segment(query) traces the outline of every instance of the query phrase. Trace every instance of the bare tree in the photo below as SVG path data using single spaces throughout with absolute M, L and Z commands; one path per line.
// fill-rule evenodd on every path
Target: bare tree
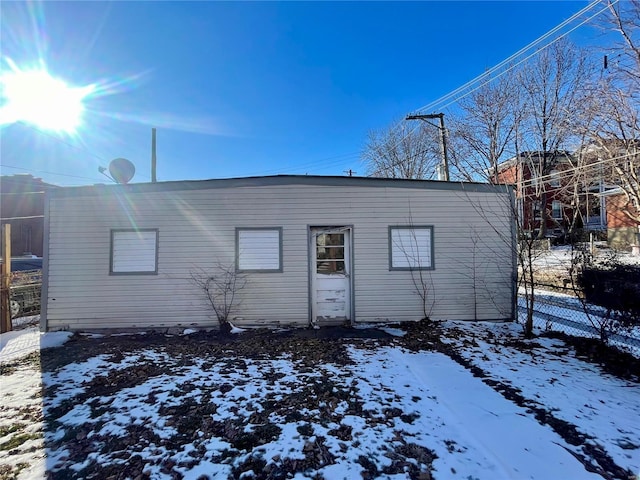
M 588 77 L 588 67 L 583 52 L 566 40 L 561 40 L 541 51 L 519 74 L 518 88 L 523 96 L 523 117 L 518 140 L 521 146 L 520 152 L 531 152 L 528 156 L 528 167 L 531 172 L 537 199 L 540 204 L 541 221 L 538 235 L 540 239 L 546 237 L 546 226 L 549 215 L 547 192 L 547 185 L 545 181 L 566 155 L 565 150 L 569 148 L 575 140 L 575 121 L 586 93 L 582 87 Z M 535 185 L 536 179 L 541 180 Z
M 599 19 L 599 24 L 605 31 L 614 30 L 620 34 L 620 39 L 613 47 L 612 55 L 607 55 L 605 68 L 610 69 L 612 74 L 620 83 L 625 84 L 638 94 L 640 89 L 640 40 L 637 35 L 640 30 L 640 0 L 628 0 L 617 2 L 607 0 L 608 15 Z
M 238 307 L 237 298 L 237 293 L 246 286 L 246 277 L 237 271 L 234 264 L 230 265 L 218 262 L 211 271 L 201 268 L 195 268 L 190 271 L 191 282 L 202 290 L 206 297 L 219 323 L 220 330 L 225 333 L 230 333 L 232 326 L 229 319 L 232 312 Z
M 595 94 L 591 100 L 598 114 L 594 123 L 589 126 L 591 161 L 600 165 L 606 180 L 620 189 L 625 201 L 621 209 L 624 214 L 634 221 L 640 223 L 640 37 L 640 0 L 629 0 L 624 2 L 608 2 L 608 15 L 599 21 L 600 26 L 608 30 L 616 30 L 620 35 L 619 40 L 607 53 L 603 67 L 603 74 L 594 87 Z
M 521 113 L 518 91 L 515 87 L 514 75 L 509 71 L 494 79 L 487 75 L 482 81 L 481 86 L 459 101 L 459 112 L 451 114 L 450 126 L 451 163 L 458 171 L 460 176 L 466 180 L 490 180 L 494 183 L 499 183 L 498 166 L 501 161 L 513 154 L 513 138 L 516 126 L 520 119 Z
M 538 244 L 533 237 L 520 234 L 518 240 L 517 252 L 518 264 L 518 288 L 524 290 L 524 299 L 526 307 L 526 317 L 523 325 L 525 337 L 529 338 L 533 336 L 533 319 L 535 310 L 536 294 L 536 274 L 539 268 L 536 261 L 542 254 Z M 521 234 L 523 230 L 520 224 L 517 229 Z
M 437 128 L 430 129 L 425 126 L 401 122 L 383 130 L 371 131 L 362 154 L 362 158 L 367 167 L 367 172 L 370 176 L 388 178 L 417 179 L 430 179 L 435 178 L 436 166 L 440 164 L 441 158 Z

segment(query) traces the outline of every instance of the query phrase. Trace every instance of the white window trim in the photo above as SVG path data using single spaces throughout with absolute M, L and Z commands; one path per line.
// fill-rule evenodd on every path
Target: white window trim
M 435 270 L 434 229 L 432 225 L 418 225 L 416 226 L 389 226 L 388 231 L 389 253 L 389 270 L 403 270 L 407 271 L 426 270 Z M 429 250 L 425 255 L 428 260 L 425 265 L 417 252 L 417 257 L 418 264 L 412 264 L 411 260 L 416 260 L 415 258 L 410 259 L 405 251 L 402 259 L 408 264 L 403 266 L 400 261 L 394 261 L 394 246 L 398 246 L 398 241 L 394 239 L 394 232 L 398 232 L 405 231 L 411 233 L 411 231 L 419 231 L 424 230 L 428 231 L 428 241 L 429 245 L 423 246 Z M 416 235 L 412 235 L 412 239 L 416 239 Z
M 561 220 L 563 217 L 563 207 L 562 202 L 555 200 L 552 201 L 551 210 L 551 217 L 556 220 Z M 559 216 L 554 215 L 555 212 L 554 205 L 559 205 L 558 212 L 559 212 Z
M 283 260 L 282 227 L 236 227 L 236 271 L 250 273 L 281 273 L 283 270 Z M 268 232 L 273 232 L 277 233 L 277 245 L 267 246 L 274 252 L 277 248 L 277 254 L 278 258 L 277 265 L 273 264 L 266 268 L 259 267 L 258 265 L 244 264 L 242 257 L 241 237 L 243 233 L 247 233 L 250 232 L 261 233 Z M 253 262 L 257 261 L 255 258 Z
M 158 275 L 158 257 L 159 229 L 111 229 L 110 236 L 110 256 L 109 275 Z M 120 261 L 117 260 L 115 251 L 118 234 L 128 234 L 126 233 L 137 235 L 148 233 L 154 233 L 154 238 L 149 238 L 144 245 L 139 245 L 140 248 L 149 248 L 153 245 L 153 268 L 148 268 L 140 270 L 136 269 L 129 269 L 124 266 L 120 265 Z

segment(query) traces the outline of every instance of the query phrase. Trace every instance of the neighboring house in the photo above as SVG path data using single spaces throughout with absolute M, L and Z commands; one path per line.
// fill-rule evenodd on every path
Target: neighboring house
M 43 256 L 43 251 L 44 212 L 45 192 L 50 189 L 57 186 L 43 182 L 40 178 L 36 178 L 29 174 L 20 174 L 8 176 L 0 176 L 0 215 L 2 224 L 11 224 L 11 250 L 13 256 L 30 255 Z
M 510 187 L 485 184 L 347 177 L 273 176 L 248 178 L 60 188 L 49 193 L 47 205 L 44 301 L 41 327 L 46 330 L 124 329 L 129 328 L 209 327 L 218 325 L 202 291 L 192 283 L 190 272 L 199 269 L 214 273 L 218 264 L 232 266 L 246 278 L 246 286 L 236 294 L 240 303 L 229 319 L 238 326 L 299 326 L 419 320 L 426 310 L 431 319 L 484 320 L 508 320 L 514 318 L 515 292 L 515 238 Z M 419 292 L 427 292 L 424 303 Z
M 617 248 L 627 248 L 633 245 L 640 245 L 640 223 L 634 220 L 624 212 L 627 210 L 634 215 L 640 215 L 640 208 L 636 205 L 630 205 L 621 188 L 618 188 L 604 192 L 603 197 L 607 199 L 606 203 L 607 213 L 608 244 L 612 247 Z
M 551 152 L 547 153 L 546 158 L 543 152 L 532 151 L 519 154 L 498 165 L 498 182 L 515 186 L 516 196 L 516 205 L 520 223 L 524 231 L 537 236 L 543 227 L 543 236 L 548 237 L 560 236 L 566 233 L 574 213 L 573 208 L 567 200 L 567 177 L 561 173 L 571 167 L 571 158 L 570 153 L 565 151 Z
M 601 188 L 598 196 L 606 209 L 607 239 L 610 246 L 617 248 L 627 248 L 634 245 L 636 250 L 640 249 L 639 224 L 637 220 L 640 216 L 640 205 L 638 205 L 638 193 L 640 189 L 637 178 L 640 172 L 638 162 L 638 154 L 640 147 L 638 140 L 623 140 L 614 138 L 609 140 L 602 139 L 596 144 L 590 144 L 583 147 L 584 154 L 589 156 L 599 166 L 601 173 L 608 183 L 607 188 Z

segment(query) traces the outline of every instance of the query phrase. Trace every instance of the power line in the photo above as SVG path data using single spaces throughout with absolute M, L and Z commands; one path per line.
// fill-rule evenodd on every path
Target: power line
M 634 159 L 638 157 L 638 153 L 628 153 L 615 157 L 607 158 L 581 165 L 578 165 L 551 173 L 534 177 L 530 179 L 517 182 L 517 184 L 525 187 L 535 185 L 536 183 L 565 178 L 569 178 L 572 176 L 572 172 L 586 173 L 595 167 L 607 165 L 606 164 L 611 162 L 612 165 L 621 160 L 629 159 L 633 158 Z
M 4 193 L 6 192 L 0 192 L 0 196 L 19 196 L 21 197 L 25 195 L 32 195 L 36 194 L 43 195 L 47 192 L 41 191 L 31 191 L 27 192 L 10 192 Z
M 582 26 L 586 23 L 592 20 L 602 13 L 607 10 L 607 7 L 604 8 L 571 29 L 559 36 L 549 43 L 540 49 L 535 51 L 503 71 L 474 87 L 474 88 L 442 105 L 439 106 L 439 109 L 444 109 L 458 102 L 475 91 L 524 63 L 539 53 L 544 49 L 552 45 Z M 484 76 L 489 75 L 486 73 L 481 76 L 477 77 L 478 81 Z M 615 4 L 618 0 L 614 0 Z
M 9 168 L 36 173 L 43 173 L 51 175 L 62 176 L 66 177 L 82 179 L 87 180 L 91 180 L 96 182 L 100 182 L 103 180 L 95 178 L 68 174 L 52 172 L 40 170 L 26 168 L 3 164 L 0 164 L 0 167 L 5 168 Z
M 601 3 L 601 0 L 594 0 L 594 1 L 562 23 L 552 29 L 490 69 L 440 98 L 416 110 L 416 111 L 431 110 L 438 110 L 444 108 L 440 105 L 462 92 L 467 88 L 487 77 L 496 71 L 505 66 L 520 56 L 533 48 L 569 24 Z M 537 54 L 557 41 L 573 31 L 603 12 L 607 10 L 606 6 L 596 14 L 584 21 L 574 28 L 544 45 L 526 58 L 526 60 Z M 496 78 L 515 67 L 510 67 L 495 78 Z M 619 0 L 612 0 L 613 5 Z M 458 97 L 456 101 L 462 98 Z M 519 62 L 517 65 L 523 62 Z
M 528 45 L 509 57 L 487 71 L 438 99 L 416 110 L 416 112 L 427 110 L 442 110 L 457 102 L 466 96 L 528 60 L 573 31 L 582 26 L 607 10 L 607 5 L 603 8 L 565 33 L 539 48 L 529 55 L 492 78 L 489 78 L 492 73 L 507 65 L 512 61 L 533 48 L 575 20 L 591 10 L 601 3 L 601 0 L 594 0 L 594 1 L 548 32 L 539 37 Z M 408 132 L 404 133 L 390 149 L 398 145 L 416 130 L 418 125 Z M 464 91 L 479 82 L 482 82 L 473 89 L 463 94 Z M 404 160 L 391 165 L 387 169 L 392 168 L 402 164 Z M 402 124 L 402 120 L 395 125 L 391 129 L 397 128 Z M 620 0 L 612 0 L 612 4 L 616 4 Z
M 37 219 L 44 218 L 44 215 L 33 215 L 35 216 L 31 216 L 11 217 L 6 217 L 0 218 L 0 221 L 21 220 L 30 219 Z
M 108 165 L 109 161 L 97 154 L 82 146 L 68 142 L 59 137 L 36 127 L 28 123 L 22 123 L 23 126 L 59 142 L 71 147 L 82 151 Z M 48 172 L 39 170 L 8 166 L 7 164 L 6 168 L 14 168 L 37 173 L 45 173 L 47 174 L 71 177 L 83 179 L 96 180 L 95 178 L 84 177 L 67 174 Z M 143 174 L 139 174 L 142 178 L 149 179 L 149 177 Z M 100 178 L 96 181 L 102 181 Z M 99 163 L 97 167 L 101 167 Z
M 541 36 L 487 71 L 440 98 L 418 109 L 417 111 L 429 109 L 443 109 L 455 103 L 504 74 L 512 70 L 584 25 L 604 12 L 608 9 L 606 5 L 595 13 L 531 53 L 490 79 L 491 74 L 496 72 L 524 54 L 547 40 L 573 22 L 594 9 L 597 5 L 602 4 L 601 0 L 595 0 L 563 22 Z M 358 156 L 358 152 L 340 155 L 296 166 L 295 171 L 318 165 L 318 163 L 335 158 L 344 158 L 344 160 Z M 400 165 L 406 161 L 426 153 L 426 149 L 409 157 L 393 164 L 384 166 L 382 170 L 386 171 Z M 403 133 L 403 136 L 396 141 L 397 145 L 421 127 L 417 126 Z M 323 165 L 326 167 L 343 163 L 341 160 Z M 267 173 L 280 171 L 280 169 L 268 170 Z M 465 90 L 471 88 L 474 84 L 478 84 L 472 89 L 465 92 Z M 612 0 L 612 4 L 616 4 L 620 0 Z M 393 129 L 403 123 L 400 121 Z
M 103 162 L 106 162 L 107 160 L 84 147 L 79 145 L 68 142 L 64 140 L 58 136 L 51 134 L 32 125 L 28 123 L 22 123 L 22 125 L 35 131 L 36 132 L 53 139 L 68 146 L 81 150 L 85 152 Z
M 310 162 L 304 164 L 300 164 L 293 168 L 288 171 L 304 170 L 308 168 L 316 167 L 322 162 L 329 160 L 335 160 L 332 162 L 326 163 L 321 166 L 325 167 L 336 166 L 344 163 L 344 162 L 353 158 L 359 158 L 360 152 L 353 152 L 349 153 L 341 154 Z M 283 170 L 279 168 L 277 169 L 272 169 L 252 174 L 255 175 L 266 175 L 274 173 L 278 173 Z

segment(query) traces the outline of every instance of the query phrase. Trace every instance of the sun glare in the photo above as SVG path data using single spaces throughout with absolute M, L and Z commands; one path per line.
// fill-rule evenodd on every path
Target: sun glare
M 74 87 L 57 78 L 52 77 L 44 67 L 31 70 L 22 70 L 11 64 L 11 71 L 4 73 L 0 77 L 0 126 L 17 122 L 26 122 L 39 128 L 59 132 L 74 133 L 81 124 L 84 110 L 84 99 L 96 89 L 93 85 L 82 87 Z

